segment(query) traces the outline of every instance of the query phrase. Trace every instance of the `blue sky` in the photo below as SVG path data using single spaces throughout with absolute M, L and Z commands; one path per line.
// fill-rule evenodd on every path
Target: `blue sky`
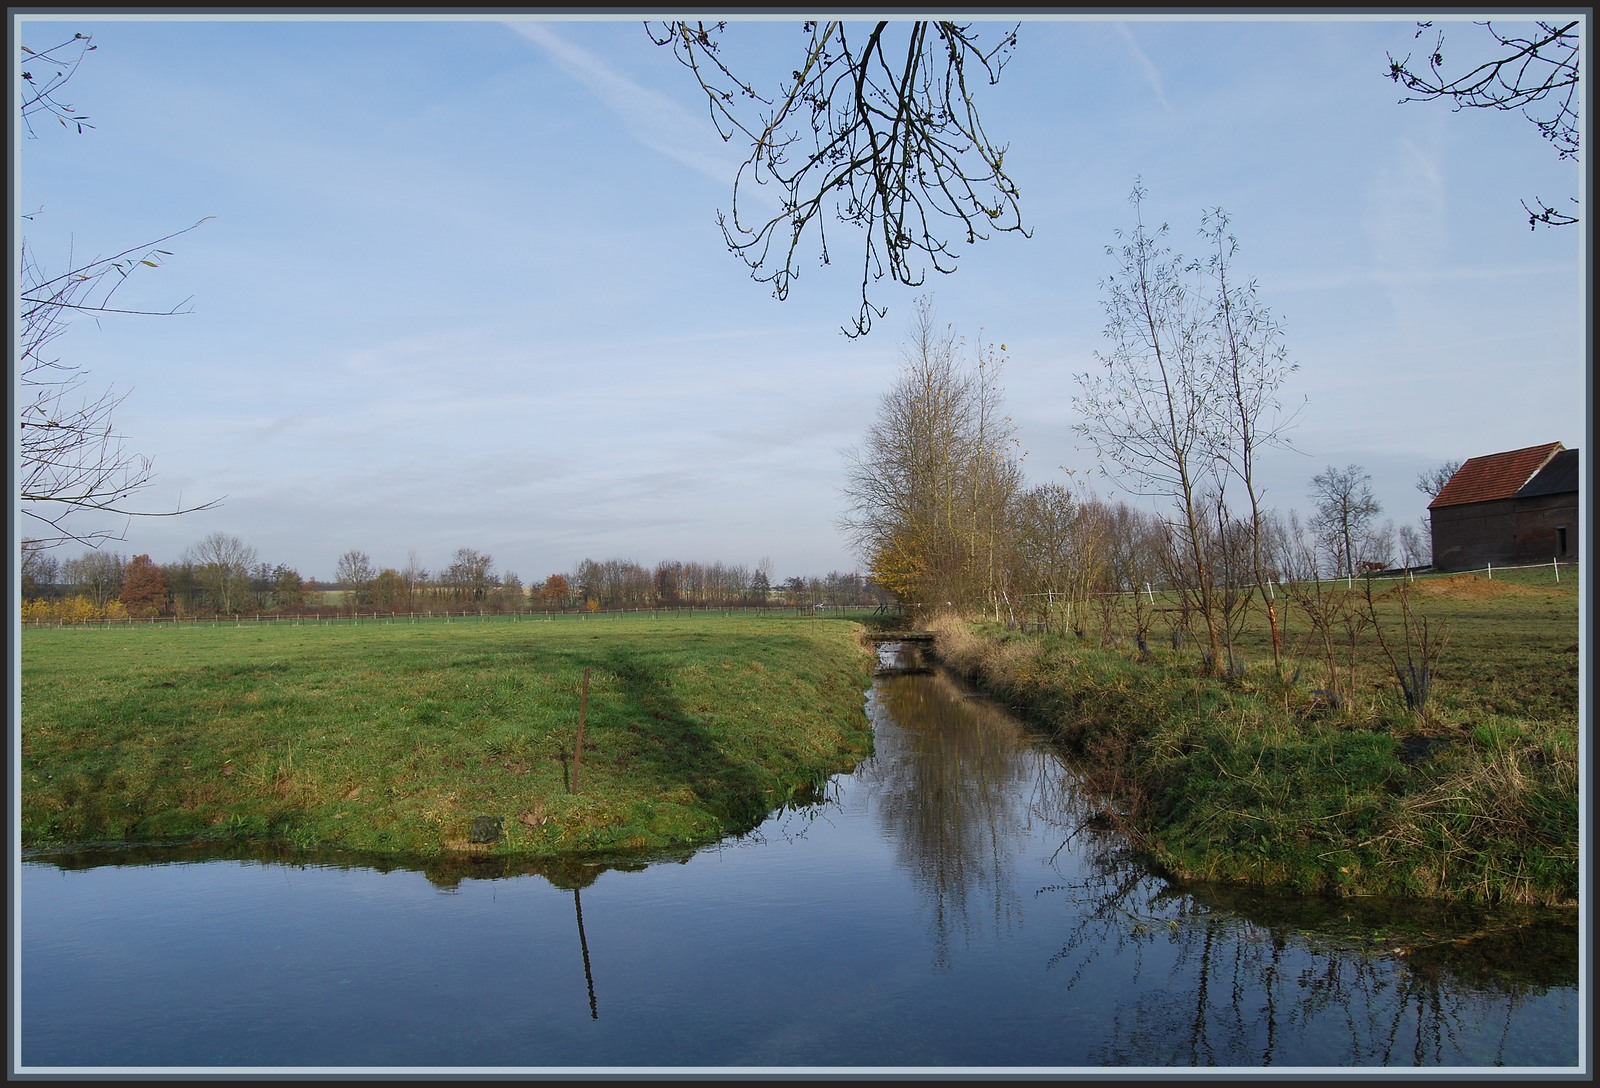
M 1562 162 L 1520 116 L 1400 101 L 1384 55 L 1426 50 L 1411 17 L 1021 17 L 1020 45 L 997 86 L 983 89 L 985 125 L 1007 153 L 1031 239 L 1004 234 L 960 252 L 957 273 L 874 293 L 890 310 L 864 339 L 845 338 L 860 281 L 857 250 L 836 234 L 834 265 L 810 264 L 781 303 L 727 251 L 717 226 L 741 152 L 718 139 L 691 76 L 630 17 L 290 17 L 83 15 L 60 9 L 20 19 L 19 40 L 38 49 L 81 31 L 96 43 L 66 96 L 96 127 L 80 136 L 52 127 L 14 142 L 13 199 L 30 248 L 48 264 L 122 249 L 211 218 L 173 243 L 165 266 L 132 279 L 122 303 L 164 307 L 192 298 L 188 315 L 80 321 L 58 344 L 94 386 L 128 391 L 118 426 L 157 474 L 139 501 L 150 510 L 223 498 L 215 509 L 178 518 L 135 519 L 108 549 L 169 562 L 214 530 L 239 536 L 265 561 L 329 580 L 341 553 L 359 548 L 378 566 L 441 568 L 467 546 L 531 583 L 590 558 L 768 564 L 775 579 L 865 568 L 838 530 L 846 448 L 860 442 L 897 373 L 917 294 L 969 341 L 1006 344 L 1003 384 L 1033 483 L 1083 481 L 1118 499 L 1074 431 L 1076 379 L 1106 348 L 1100 281 L 1115 269 L 1105 249 L 1133 224 L 1129 193 L 1142 180 L 1147 220 L 1167 221 L 1175 248 L 1198 252 L 1201 210 L 1224 207 L 1241 246 L 1237 264 L 1282 322 L 1296 372 L 1284 392 L 1305 404 L 1288 450 L 1264 466 L 1268 506 L 1310 513 L 1309 480 L 1328 465 L 1364 467 L 1387 520 L 1416 525 L 1426 506 L 1414 478 L 1442 462 L 1551 441 L 1587 446 L 1587 226 L 1531 231 L 1518 201 L 1584 194 L 1587 168 Z M 804 41 L 798 17 L 736 19 L 724 44 L 730 64 L 770 90 Z M 1482 29 L 1428 13 L 1446 32 L 1447 58 L 1475 54 Z

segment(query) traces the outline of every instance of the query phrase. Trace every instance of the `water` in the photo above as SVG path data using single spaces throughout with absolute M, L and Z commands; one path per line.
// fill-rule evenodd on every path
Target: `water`
M 1396 921 L 1395 905 L 1308 903 L 1174 888 L 1145 870 L 1100 823 L 1057 754 L 1006 715 L 933 675 L 881 676 L 868 694 L 877 752 L 853 774 L 833 779 L 823 802 L 775 814 L 753 834 L 683 857 L 623 868 L 569 866 L 540 873 L 492 861 L 448 860 L 410 867 L 190 850 L 29 860 L 20 867 L 18 1061 L 20 1071 L 467 1071 L 471 1072 L 792 1070 L 1141 1071 L 1233 1065 L 1241 1072 L 1363 1067 L 1583 1070 L 1577 930 L 1569 921 L 1414 915 L 1436 938 L 1400 957 L 1363 939 L 1376 923 Z

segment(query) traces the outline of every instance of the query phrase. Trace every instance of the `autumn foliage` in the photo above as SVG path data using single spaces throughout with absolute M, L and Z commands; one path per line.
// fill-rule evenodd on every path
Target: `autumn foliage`
M 124 570 L 120 598 L 128 616 L 139 618 L 151 617 L 160 614 L 166 606 L 167 586 L 164 573 L 147 553 L 133 557 Z

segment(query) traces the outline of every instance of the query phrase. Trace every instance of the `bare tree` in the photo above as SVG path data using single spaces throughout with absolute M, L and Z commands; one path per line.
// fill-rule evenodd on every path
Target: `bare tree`
M 121 588 L 126 559 L 117 553 L 90 550 L 76 559 L 66 561 L 62 566 L 63 579 L 72 585 L 75 592 L 84 596 L 98 608 L 103 608 L 110 599 L 117 596 Z
M 1416 488 L 1432 501 L 1461 467 L 1462 462 L 1458 460 L 1448 460 L 1433 468 L 1419 473 L 1416 480 Z
M 1149 230 L 1142 219 L 1143 186 L 1136 183 L 1131 199 L 1135 209 L 1135 229 L 1107 253 L 1119 260 L 1120 272 L 1103 281 L 1110 352 L 1097 355 L 1103 370 L 1079 376 L 1081 422 L 1075 428 L 1099 454 L 1104 471 L 1131 480 L 1137 493 L 1166 498 L 1174 504 L 1172 548 L 1165 552 L 1184 616 L 1198 614 L 1206 629 L 1205 663 L 1208 671 L 1217 668 L 1224 634 L 1240 623 L 1256 598 L 1269 610 L 1275 670 L 1281 663 L 1278 618 L 1263 542 L 1265 512 L 1256 464 L 1263 449 L 1288 446 L 1287 433 L 1299 411 L 1284 412 L 1281 389 L 1297 367 L 1288 361 L 1282 329 L 1260 298 L 1255 282 L 1238 280 L 1233 267 L 1238 247 L 1227 213 L 1218 207 L 1201 213 L 1201 233 L 1211 253 L 1201 262 L 1174 253 L 1163 241 L 1169 227 Z M 1249 509 L 1242 517 L 1230 509 L 1228 493 L 1233 482 L 1242 484 Z
M 1382 509 L 1369 487 L 1371 476 L 1358 466 L 1351 464 L 1342 469 L 1330 466 L 1312 478 L 1311 496 L 1316 506 L 1311 526 L 1333 561 L 1336 570 L 1351 578 L 1364 557 L 1361 545 L 1368 543 L 1372 524 Z
M 407 563 L 401 574 L 406 587 L 406 601 L 408 608 L 415 608 L 419 596 L 429 580 L 429 572 L 421 563 L 415 549 L 408 551 Z
M 1556 151 L 1559 159 L 1577 162 L 1581 139 L 1578 92 L 1580 77 L 1580 20 L 1566 22 L 1536 21 L 1532 30 L 1521 34 L 1498 31 L 1491 22 L 1479 23 L 1491 38 L 1490 56 L 1458 76 L 1445 74 L 1444 33 L 1439 31 L 1423 67 L 1413 65 L 1410 54 L 1398 62 L 1390 53 L 1388 77 L 1412 93 L 1401 102 L 1449 100 L 1454 111 L 1471 108 L 1522 112 Z M 1578 217 L 1536 199 L 1532 208 L 1525 199 L 1521 205 L 1529 216 L 1530 228 L 1576 224 Z M 1419 38 L 1433 27 L 1433 22 L 1420 22 L 1414 37 Z
M 949 328 L 936 326 L 930 300 L 919 298 L 909 341 L 903 351 L 901 376 L 880 401 L 879 413 L 862 446 L 847 451 L 847 481 L 842 491 L 851 507 L 838 524 L 870 566 L 874 580 L 907 604 L 929 608 L 982 606 L 998 614 L 1007 564 L 1004 556 L 1012 501 L 1021 483 L 1020 471 L 1012 454 L 1015 440 L 1011 421 L 1000 414 L 999 358 L 980 347 L 977 362 L 969 368 L 962 358 L 966 343 Z
M 19 571 L 22 600 L 40 599 L 47 595 L 59 579 L 61 561 L 51 554 L 47 547 L 36 542 L 24 540 L 21 544 Z
M 484 601 L 493 585 L 493 559 L 488 555 L 466 547 L 458 548 L 451 562 L 441 576 L 441 580 L 450 592 L 460 599 L 476 603 Z
M 370 603 L 371 587 L 377 572 L 367 555 L 361 550 L 350 550 L 340 556 L 336 564 L 335 579 L 344 586 L 345 602 L 352 607 Z
M 854 27 L 835 21 L 805 21 L 806 43 L 796 66 L 770 97 L 733 72 L 722 48 L 726 23 L 675 21 L 645 25 L 655 44 L 670 47 L 704 90 L 713 122 L 723 139 L 747 141 L 750 149 L 734 180 L 731 213 L 718 216 L 728 246 L 780 300 L 786 298 L 800 268 L 802 244 L 814 225 L 822 264 L 830 263 L 826 221 L 831 217 L 864 237 L 860 310 L 845 335 L 863 336 L 887 310 L 869 299 L 870 284 L 884 276 L 913 288 L 924 283 L 928 266 L 943 274 L 957 268 L 956 241 L 974 244 L 996 231 L 1029 234 L 1021 222 L 1017 188 L 1004 169 L 1005 146 L 996 144 L 983 129 L 974 93 L 976 84 L 996 84 L 1017 42 L 1014 25 L 992 45 L 981 45 L 973 25 L 949 21 L 877 22 Z M 782 190 L 776 212 L 751 211 L 752 190 L 771 184 Z
M 1210 316 L 1188 281 L 1196 266 L 1162 243 L 1169 228 L 1148 229 L 1142 219 L 1143 187 L 1136 184 L 1131 196 L 1136 226 L 1119 247 L 1107 247 L 1107 253 L 1119 260 L 1119 272 L 1102 281 L 1110 352 L 1095 354 L 1102 370 L 1078 375 L 1082 392 L 1076 399 L 1083 421 L 1074 426 L 1100 457 L 1103 472 L 1130 479 L 1137 493 L 1171 499 L 1176 509 L 1175 524 L 1184 568 L 1174 588 L 1189 598 L 1207 627 L 1207 670 L 1216 667 L 1221 641 L 1210 593 L 1211 577 L 1205 540 L 1207 525 L 1200 492 L 1217 459 L 1218 432 L 1213 419 L 1219 391 L 1203 356 L 1203 339 Z
M 257 561 L 256 550 L 234 535 L 219 531 L 209 534 L 189 549 L 184 561 L 192 565 L 195 581 L 219 613 L 232 614 L 249 594 L 251 569 Z M 169 586 L 176 581 L 169 576 Z
M 163 311 L 119 306 L 117 291 L 141 267 L 157 268 L 169 251 L 159 247 L 200 223 L 158 239 L 111 255 L 82 261 L 69 254 L 63 272 L 47 272 L 25 240 L 19 245 L 18 348 L 18 495 L 21 512 L 30 519 L 27 540 L 49 548 L 72 540 L 93 545 L 125 534 L 104 525 L 104 515 L 123 518 L 169 516 L 213 508 L 221 499 L 186 507 L 180 502 L 170 511 L 142 510 L 131 504 L 133 496 L 153 481 L 151 460 L 128 451 L 111 418 L 128 395 L 109 388 L 97 395 L 84 393 L 85 372 L 53 355 L 55 343 L 75 319 L 84 315 L 173 315 L 184 311 L 187 302 Z M 56 97 L 93 45 L 80 34 L 41 53 L 20 45 L 31 67 L 21 72 L 20 114 L 30 137 L 34 115 L 51 115 L 82 133 L 88 120 Z M 85 514 L 96 520 L 93 528 L 82 527 Z
M 490 596 L 491 605 L 495 611 L 520 611 L 527 602 L 527 592 L 519 576 L 513 571 L 506 571 L 500 577 Z
M 1421 532 L 1417 526 L 1407 524 L 1399 527 L 1397 540 L 1403 565 L 1408 569 L 1427 564 L 1430 560 L 1431 546 L 1429 542 L 1428 534 Z
M 1285 415 L 1279 398 L 1284 382 L 1299 366 L 1288 362 L 1281 327 L 1260 299 L 1254 281 L 1240 283 L 1232 279 L 1232 266 L 1238 243 L 1228 229 L 1230 217 L 1219 207 L 1202 216 L 1202 233 L 1213 247 L 1206 266 L 1214 281 L 1214 363 L 1226 408 L 1221 413 L 1227 436 L 1218 446 L 1218 456 L 1244 487 L 1249 507 L 1247 527 L 1250 581 L 1268 614 L 1275 672 L 1281 669 L 1281 642 L 1277 610 L 1264 557 L 1262 492 L 1256 473 L 1257 458 L 1263 449 L 1288 446 L 1286 435 L 1299 410 Z M 1230 520 L 1219 508 L 1219 525 Z

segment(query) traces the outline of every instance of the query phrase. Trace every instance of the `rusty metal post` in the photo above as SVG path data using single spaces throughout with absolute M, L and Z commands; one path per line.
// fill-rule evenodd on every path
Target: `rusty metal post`
M 581 698 L 573 762 L 572 785 L 572 793 L 577 794 L 579 790 L 579 771 L 583 738 L 590 670 L 586 667 L 583 674 Z

